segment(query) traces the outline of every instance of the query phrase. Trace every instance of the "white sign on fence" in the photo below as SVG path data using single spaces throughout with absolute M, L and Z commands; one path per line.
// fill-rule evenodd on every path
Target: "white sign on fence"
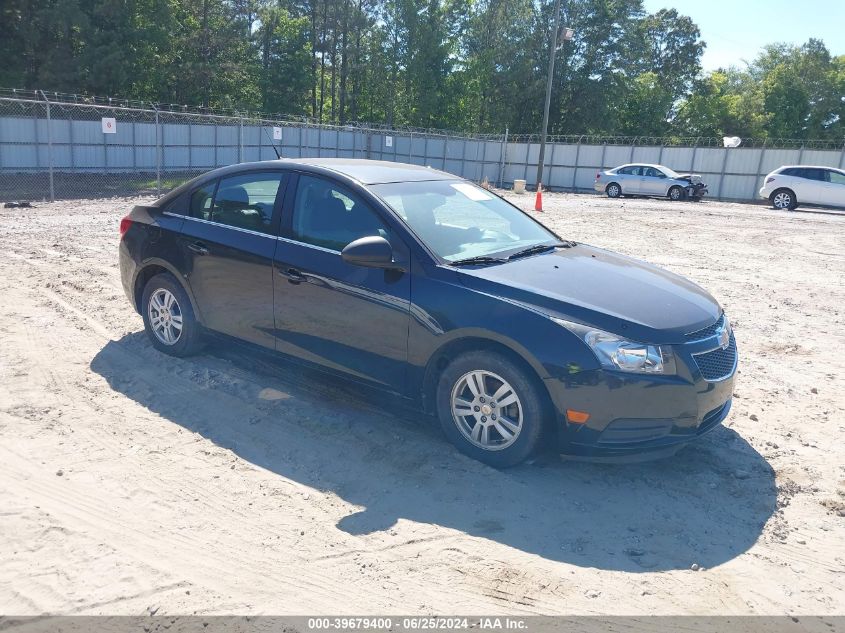
M 273 130 L 273 140 L 282 140 L 282 128 L 280 127 L 274 127 Z
M 102 117 L 102 132 L 105 134 L 112 134 L 116 133 L 116 122 L 115 118 Z
M 385 146 L 388 147 L 392 147 L 393 145 L 393 137 L 391 136 L 386 136 L 385 139 Z

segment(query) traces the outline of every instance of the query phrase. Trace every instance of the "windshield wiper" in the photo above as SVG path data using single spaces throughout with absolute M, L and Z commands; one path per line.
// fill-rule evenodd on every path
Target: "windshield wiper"
M 508 260 L 504 258 L 498 258 L 487 256 L 477 256 L 449 262 L 450 265 L 462 265 L 485 264 L 503 263 Z
M 543 252 L 553 248 L 564 247 L 571 247 L 575 245 L 575 243 L 570 241 L 562 241 L 553 243 L 539 244 L 526 248 L 510 255 L 507 259 L 510 260 L 535 254 Z

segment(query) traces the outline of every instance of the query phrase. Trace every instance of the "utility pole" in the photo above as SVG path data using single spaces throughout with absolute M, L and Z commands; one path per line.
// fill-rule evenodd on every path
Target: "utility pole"
M 555 58 L 557 50 L 557 43 L 560 26 L 560 0 L 555 0 L 554 9 L 552 38 L 550 50 L 543 120 L 536 182 L 539 190 L 543 179 L 545 147 L 548 130 L 548 125 L 551 95 L 553 82 Z M 570 40 L 574 34 L 573 29 L 566 28 L 563 37 L 564 41 Z

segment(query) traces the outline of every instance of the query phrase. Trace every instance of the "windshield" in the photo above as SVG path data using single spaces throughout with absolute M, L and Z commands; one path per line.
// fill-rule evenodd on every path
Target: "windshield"
M 507 255 L 510 251 L 520 250 L 535 245 L 559 242 L 558 237 L 507 202 L 483 189 L 465 181 L 424 181 L 383 184 L 371 186 L 371 190 L 383 199 L 436 255 L 447 261 L 456 261 L 475 257 Z
M 674 179 L 678 179 L 680 176 L 680 174 L 669 168 L 661 165 L 660 169 L 670 178 Z

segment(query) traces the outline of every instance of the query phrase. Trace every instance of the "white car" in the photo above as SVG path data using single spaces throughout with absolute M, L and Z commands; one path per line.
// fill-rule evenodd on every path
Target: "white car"
M 769 200 L 774 208 L 793 210 L 800 204 L 845 207 L 845 171 L 825 166 L 782 166 L 767 175 L 759 192 L 760 197 Z
M 606 193 L 608 197 L 614 198 L 631 195 L 641 196 L 666 197 L 672 200 L 688 200 L 699 201 L 707 192 L 707 186 L 701 182 L 700 176 L 691 174 L 680 174 L 665 166 L 650 164 L 627 164 L 609 170 L 597 172 L 594 187 L 597 192 Z

